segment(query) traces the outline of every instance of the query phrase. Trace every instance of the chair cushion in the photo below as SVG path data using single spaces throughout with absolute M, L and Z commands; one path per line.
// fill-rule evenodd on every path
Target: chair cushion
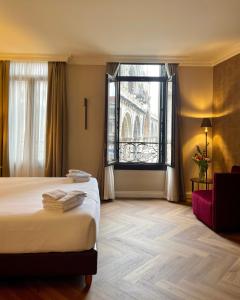
M 208 227 L 213 228 L 212 202 L 212 194 L 213 194 L 212 190 L 200 190 L 192 193 L 192 206 L 193 212 L 200 221 L 201 221 L 208 226 Z

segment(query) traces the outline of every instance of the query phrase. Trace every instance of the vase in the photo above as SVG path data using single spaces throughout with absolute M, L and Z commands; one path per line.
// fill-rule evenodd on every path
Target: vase
M 204 181 L 206 177 L 206 169 L 201 167 L 199 169 L 199 179 L 200 181 Z

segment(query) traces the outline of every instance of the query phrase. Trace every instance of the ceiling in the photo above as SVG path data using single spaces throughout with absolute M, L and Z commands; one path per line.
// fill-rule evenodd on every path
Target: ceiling
M 174 61 L 204 64 L 213 64 L 240 52 L 240 0 L 123 0 L 32 0 L 0 0 L 0 53 L 4 54 L 45 55 L 59 55 L 63 54 L 72 55 L 74 60 L 93 62 L 113 58 L 129 60 L 139 59 L 144 60 L 164 59 Z

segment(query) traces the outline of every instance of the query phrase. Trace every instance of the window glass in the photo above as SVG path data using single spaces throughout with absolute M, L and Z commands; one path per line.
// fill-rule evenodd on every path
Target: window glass
M 166 163 L 169 165 L 171 165 L 172 159 L 172 114 L 172 81 L 170 81 L 168 82 L 167 95 L 167 136 L 166 143 L 167 147 L 166 152 Z
M 153 77 L 166 76 L 166 72 L 165 67 L 164 65 L 142 64 L 135 64 L 137 65 L 129 64 L 121 64 L 120 67 L 120 71 L 119 75 L 122 76 L 129 76 L 148 77 Z
M 108 96 L 107 123 L 107 161 L 109 164 L 115 161 L 116 159 L 116 82 L 109 79 L 108 90 Z
M 159 127 L 160 118 L 159 114 L 160 92 L 160 82 L 131 82 L 131 89 L 129 90 L 129 82 L 120 82 L 120 111 L 119 134 L 119 162 L 154 163 L 159 163 Z

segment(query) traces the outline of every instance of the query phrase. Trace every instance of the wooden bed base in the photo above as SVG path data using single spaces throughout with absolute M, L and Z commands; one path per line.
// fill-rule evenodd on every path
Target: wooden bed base
M 37 277 L 48 276 L 74 276 L 85 275 L 85 288 L 88 289 L 90 288 L 92 280 L 92 275 L 97 273 L 97 249 L 90 249 L 90 250 L 79 252 L 59 252 L 41 253 L 7 254 L 0 254 L 0 276 L 5 278 L 8 277 L 24 277 L 33 276 Z

